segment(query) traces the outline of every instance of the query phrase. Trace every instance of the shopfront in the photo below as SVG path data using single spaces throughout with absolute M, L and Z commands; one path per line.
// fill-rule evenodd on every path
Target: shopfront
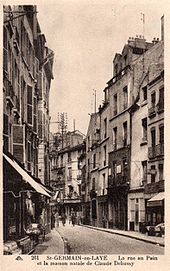
M 160 223 L 164 222 L 164 192 L 161 192 L 159 193 L 147 200 L 146 201 L 146 222 L 150 225 L 156 225 Z
M 32 176 L 27 173 L 20 163 L 15 160 L 11 154 L 3 154 L 3 215 L 3 230 L 4 244 L 5 254 L 17 253 L 18 254 L 25 254 L 29 253 L 33 248 L 34 244 L 30 238 L 27 234 L 27 230 L 33 223 L 37 223 L 44 207 L 44 203 L 42 199 L 50 198 L 50 196 L 43 187 L 43 186 L 35 181 Z M 15 251 L 12 250 L 15 246 Z M 20 251 L 17 250 L 20 248 Z

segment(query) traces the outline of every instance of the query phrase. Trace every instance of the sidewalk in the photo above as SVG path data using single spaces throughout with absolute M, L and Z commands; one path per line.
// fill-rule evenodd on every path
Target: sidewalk
M 36 246 L 34 251 L 33 254 L 48 254 L 46 255 L 53 254 L 64 254 L 64 244 L 62 239 L 59 233 L 54 229 L 50 231 L 50 233 L 45 236 L 45 241 L 41 244 L 39 244 Z
M 130 231 L 117 230 L 111 229 L 102 228 L 86 225 L 82 225 L 80 226 L 86 227 L 100 231 L 109 232 L 107 233 L 115 234 L 131 238 L 138 240 L 144 241 L 145 242 L 154 244 L 159 245 L 163 247 L 165 246 L 164 237 L 148 236 L 140 232 Z

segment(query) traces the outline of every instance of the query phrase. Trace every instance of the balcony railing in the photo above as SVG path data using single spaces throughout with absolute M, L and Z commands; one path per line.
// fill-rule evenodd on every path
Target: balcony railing
M 119 174 L 115 176 L 109 176 L 108 181 L 108 188 L 114 188 L 118 187 L 127 186 L 128 182 L 128 177 L 127 175 L 123 175 Z
M 150 159 L 164 155 L 164 144 L 162 143 L 159 144 L 148 148 L 148 155 L 149 159 Z
M 156 108 L 157 107 L 153 106 L 152 107 L 148 109 L 148 114 L 150 118 L 154 117 L 156 114 Z

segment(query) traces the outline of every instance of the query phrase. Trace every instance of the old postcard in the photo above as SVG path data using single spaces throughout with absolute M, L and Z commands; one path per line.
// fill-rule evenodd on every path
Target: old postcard
M 166 1 L 126 0 L 118 2 L 114 0 L 51 0 L 47 1 L 1 1 L 1 83 L 1 120 L 2 125 L 1 156 L 1 230 L 2 244 L 1 263 L 3 270 L 21 269 L 26 270 L 83 269 L 122 270 L 150 268 L 154 270 L 168 270 L 168 234 L 168 196 L 170 192 L 168 186 L 168 133 L 169 95 L 168 91 L 169 29 L 169 5 Z

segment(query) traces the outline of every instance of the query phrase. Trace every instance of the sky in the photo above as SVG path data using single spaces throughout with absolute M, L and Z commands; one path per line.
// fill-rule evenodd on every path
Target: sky
M 96 90 L 97 96 L 97 108 L 102 103 L 103 97 L 103 90 L 108 82 L 112 77 L 113 68 L 112 65 L 115 53 L 121 53 L 122 50 L 129 37 L 133 37 L 144 34 L 145 38 L 150 42 L 155 37 L 160 39 L 161 17 L 165 13 L 166 5 L 164 0 L 160 2 L 156 0 L 137 0 L 139 1 L 131 0 L 118 1 L 112 0 L 54 0 L 49 0 L 37 2 L 38 18 L 42 32 L 45 34 L 47 42 L 46 45 L 52 49 L 55 54 L 53 71 L 54 77 L 52 81 L 50 93 L 50 108 L 51 122 L 57 121 L 58 113 L 67 112 L 68 120 L 68 130 L 73 130 L 73 121 L 75 118 L 75 128 L 86 134 L 91 113 L 93 113 L 95 108 L 94 103 L 94 89 Z M 57 131 L 57 123 L 51 123 L 51 132 Z M 145 13 L 145 24 L 143 29 L 142 17 L 141 13 Z

